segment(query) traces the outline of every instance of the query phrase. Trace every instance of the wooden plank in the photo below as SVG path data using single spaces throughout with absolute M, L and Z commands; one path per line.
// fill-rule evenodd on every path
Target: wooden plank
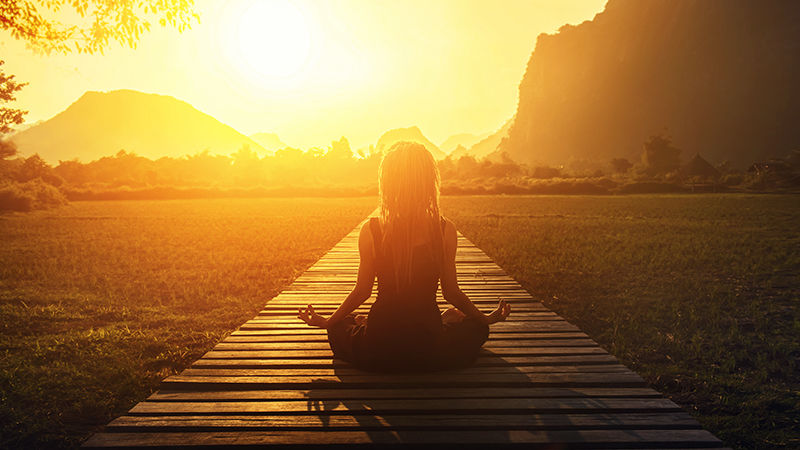
M 229 335 L 221 342 L 327 342 L 327 333 L 319 333 L 312 335 L 297 335 L 291 334 L 269 335 Z M 559 340 L 588 339 L 587 335 L 581 332 L 547 333 L 525 332 L 519 333 L 508 333 L 498 334 L 490 333 L 488 340 L 490 342 L 497 340 L 544 340 L 548 341 Z
M 246 368 L 279 367 L 286 369 L 310 367 L 351 367 L 347 362 L 327 358 L 291 359 L 216 359 L 204 357 L 194 362 L 191 367 Z M 612 356 L 604 354 L 596 355 L 558 356 L 538 356 L 506 357 L 502 358 L 489 356 L 478 358 L 473 367 L 506 366 L 555 365 L 567 365 L 571 366 L 601 364 L 614 364 L 619 362 Z
M 221 350 L 250 350 L 273 349 L 320 349 L 329 348 L 325 335 L 317 335 L 316 337 L 320 341 L 295 341 L 291 342 L 281 341 L 255 342 L 230 341 L 226 338 L 215 347 Z M 495 339 L 489 340 L 484 344 L 484 348 L 489 349 L 495 347 L 594 347 L 598 345 L 590 339 L 534 339 L 530 340 L 520 339 L 500 339 L 502 335 Z
M 451 374 L 446 378 L 432 374 L 405 374 L 407 375 L 366 373 L 356 376 L 282 376 L 278 377 L 244 376 L 193 376 L 177 375 L 169 376 L 162 382 L 162 386 L 174 389 L 181 388 L 195 389 L 226 386 L 226 388 L 257 389 L 267 388 L 278 389 L 310 389 L 323 385 L 327 388 L 384 388 L 389 385 L 400 387 L 429 387 L 434 389 L 442 386 L 465 387 L 507 387 L 536 385 L 541 386 L 574 387 L 644 387 L 645 383 L 637 374 L 630 372 L 621 373 L 519 373 L 512 376 L 505 374 Z
M 279 389 L 269 390 L 214 390 L 192 391 L 163 389 L 152 394 L 147 401 L 207 401 L 216 402 L 237 400 L 241 401 L 252 400 L 333 400 L 433 398 L 438 399 L 465 398 L 541 398 L 600 397 L 613 398 L 617 397 L 630 398 L 662 398 L 661 394 L 650 388 L 581 388 L 577 387 L 563 388 L 550 387 L 546 388 L 538 387 L 509 388 L 495 387 L 485 387 L 480 389 L 443 387 L 439 389 L 416 388 L 402 389 L 398 388 L 350 389 L 332 389 L 316 388 L 308 390 Z
M 282 359 L 299 358 L 305 359 L 312 358 L 332 358 L 332 351 L 328 350 L 274 350 L 240 351 L 211 350 L 205 354 L 203 358 L 250 359 L 271 359 L 278 358 Z M 508 356 L 577 355 L 606 355 L 606 351 L 600 347 L 542 347 L 538 348 L 520 347 L 509 348 L 501 347 L 492 349 L 491 353 L 485 350 L 480 353 L 478 357 L 484 355 L 499 356 L 497 355 Z
M 274 324 L 279 325 L 283 324 L 307 326 L 306 324 L 296 317 L 297 311 L 294 316 L 287 315 L 274 317 L 264 316 L 258 316 L 248 321 L 247 323 L 254 324 Z M 562 324 L 570 324 L 557 316 L 546 316 L 526 315 L 525 313 L 521 313 L 518 317 L 508 319 L 502 324 L 515 324 L 529 322 L 558 322 Z M 535 326 L 540 325 L 537 323 L 533 323 L 529 326 Z
M 552 314 L 532 312 L 520 312 L 516 317 L 507 319 L 505 323 L 528 322 L 541 322 L 543 321 L 568 323 L 558 316 Z M 294 310 L 292 315 L 289 314 L 280 316 L 257 316 L 247 322 L 249 323 L 274 324 L 299 324 L 305 326 L 307 325 L 296 317 L 298 311 Z
M 559 331 L 580 331 L 577 327 L 565 321 L 540 321 L 535 323 L 523 322 L 500 322 L 493 325 L 491 330 L 492 332 L 515 331 L 538 331 L 542 330 Z M 310 328 L 302 323 L 268 324 L 270 323 L 247 322 L 239 328 L 243 330 L 280 330 L 303 329 Z
M 438 372 L 436 377 L 440 380 L 445 381 L 451 378 L 456 379 L 463 375 L 472 374 L 476 375 L 485 374 L 503 374 L 514 375 L 532 373 L 630 373 L 629 369 L 619 364 L 588 364 L 580 366 L 549 366 L 543 365 L 521 366 L 485 366 L 471 367 L 454 371 Z M 235 368 L 201 367 L 191 366 L 180 373 L 185 376 L 234 376 L 238 377 L 251 376 L 272 377 L 295 376 L 336 376 L 344 379 L 348 377 L 361 376 L 364 372 L 355 368 L 342 366 L 334 368 L 293 368 L 289 374 L 284 368 Z
M 306 341 L 302 342 L 230 342 L 226 340 L 216 345 L 215 349 L 228 351 L 243 350 L 241 351 L 266 350 L 312 350 L 329 349 L 330 347 L 327 341 L 315 342 Z M 511 348 L 522 347 L 597 347 L 596 343 L 589 339 L 528 340 L 512 340 L 494 339 L 485 343 L 483 347 L 488 349 L 492 348 L 513 347 Z
M 304 308 L 307 304 L 296 303 L 298 304 L 274 304 L 269 309 L 263 310 L 258 313 L 259 316 L 284 316 L 295 317 L 298 312 L 298 308 Z M 543 307 L 532 307 L 525 305 L 512 305 L 514 314 L 521 313 L 531 313 L 545 316 L 552 314 Z M 330 314 L 338 308 L 338 305 L 332 304 L 318 304 L 313 306 L 319 313 Z M 354 312 L 360 314 L 368 314 L 370 305 L 364 305 L 357 308 Z M 450 307 L 446 305 L 439 305 L 440 311 Z M 489 306 L 496 307 L 496 301 Z M 489 310 L 488 305 L 485 309 Z M 483 309 L 482 305 L 479 309 Z
M 267 307 L 282 306 L 307 305 L 309 300 L 322 305 L 338 306 L 337 302 L 341 303 L 350 291 L 344 291 L 330 293 L 326 291 L 319 291 L 316 296 L 313 292 L 305 292 L 294 295 L 283 295 L 270 301 Z M 512 295 L 489 292 L 476 293 L 474 291 L 470 297 L 474 303 L 487 305 L 496 304 L 501 297 L 514 305 L 536 307 L 542 310 L 547 310 L 542 304 L 529 295 L 525 296 L 516 294 Z M 437 297 L 439 308 L 449 305 L 442 297 Z M 363 304 L 368 305 L 374 303 L 375 297 L 372 297 Z
M 315 299 L 322 299 L 343 300 L 342 295 L 350 291 L 345 289 L 341 289 L 336 291 L 330 292 L 327 290 L 314 290 L 309 292 L 299 291 L 283 291 L 271 301 L 273 305 L 275 302 L 285 298 L 290 299 L 306 298 L 309 294 Z M 490 299 L 500 294 L 505 298 L 521 300 L 525 300 L 534 303 L 539 303 L 527 292 L 503 292 L 495 293 L 490 290 L 485 290 L 477 292 L 473 292 L 474 297 L 479 300 L 488 298 Z M 444 301 L 444 298 L 440 294 L 436 296 L 440 301 Z M 372 291 L 376 293 L 377 289 L 375 287 Z M 376 297 L 371 297 L 372 301 Z
M 162 416 L 130 415 L 121 417 L 111 422 L 107 428 L 111 431 L 138 431 L 144 429 L 163 431 L 190 431 L 273 429 L 315 430 L 324 429 L 388 429 L 392 430 L 413 429 L 487 429 L 502 430 L 515 429 L 538 430 L 561 429 L 700 429 L 699 425 L 687 412 L 625 413 L 590 413 L 542 414 L 538 413 L 524 414 L 456 414 L 391 415 L 376 413 L 377 417 L 345 414 L 321 415 L 313 410 L 304 415 L 204 415 Z
M 607 413 L 617 412 L 623 413 L 682 412 L 671 400 L 660 398 L 536 398 L 495 398 L 487 399 L 455 398 L 444 402 L 439 399 L 373 399 L 368 401 L 358 400 L 343 400 L 326 404 L 325 414 L 343 413 L 392 414 L 412 414 L 425 412 L 478 414 L 482 412 L 489 414 L 511 414 L 584 412 L 588 411 Z M 276 400 L 272 401 L 185 402 L 141 402 L 129 411 L 129 415 L 175 415 L 276 414 L 321 414 L 318 410 L 310 405 L 307 400 Z
M 649 447 L 682 445 L 696 447 L 700 444 L 711 445 L 720 444 L 719 440 L 705 430 L 501 430 L 494 431 L 448 430 L 413 430 L 398 432 L 393 430 L 345 431 L 335 431 L 323 430 L 312 433 L 301 431 L 276 430 L 270 431 L 201 432 L 191 433 L 174 432 L 152 433 L 97 433 L 84 445 L 91 447 L 213 446 L 320 445 L 424 444 L 480 444 L 511 443 L 535 445 L 550 448 L 565 446 L 572 448 L 613 448 L 622 444 L 629 448 L 631 444 L 641 444 Z
M 231 333 L 231 336 L 291 336 L 314 335 L 326 335 L 327 331 L 321 328 L 307 327 L 305 329 L 301 328 L 295 329 L 276 329 L 254 330 L 236 330 Z M 554 336 L 562 336 L 567 333 L 582 333 L 578 330 L 562 331 L 538 330 L 500 330 L 492 329 L 488 339 L 500 338 L 501 339 L 509 339 L 513 337 L 531 333 L 542 335 L 547 334 L 551 334 Z

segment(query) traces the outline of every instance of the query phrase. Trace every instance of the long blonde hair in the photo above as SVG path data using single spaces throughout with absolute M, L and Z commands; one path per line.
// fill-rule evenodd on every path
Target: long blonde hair
M 428 233 L 432 244 L 433 258 L 440 269 L 443 259 L 443 240 L 440 225 L 440 209 L 439 204 L 440 176 L 436 162 L 430 152 L 422 144 L 411 142 L 397 142 L 385 153 L 381 162 L 379 180 L 380 210 L 380 219 L 384 229 L 382 245 L 383 250 L 391 249 L 392 263 L 398 288 L 411 283 L 411 270 L 414 236 L 420 233 Z

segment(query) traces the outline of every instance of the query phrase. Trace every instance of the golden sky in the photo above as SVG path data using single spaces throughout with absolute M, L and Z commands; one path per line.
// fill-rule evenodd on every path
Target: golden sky
M 372 144 L 387 129 L 417 125 L 436 145 L 456 133 L 484 134 L 498 129 L 516 110 L 518 85 L 538 34 L 555 32 L 562 24 L 576 24 L 590 19 L 603 8 L 605 0 L 413 0 L 391 1 L 367 0 L 242 0 L 236 1 L 196 0 L 201 23 L 182 33 L 154 25 L 135 50 L 114 46 L 103 55 L 36 55 L 5 33 L 1 36 L 0 53 L 6 61 L 5 71 L 30 84 L 19 93 L 17 106 L 29 110 L 28 122 L 51 118 L 88 90 L 105 91 L 124 88 L 174 96 L 246 134 L 274 131 L 285 143 L 298 147 L 326 146 L 333 140 L 346 135 L 354 149 Z

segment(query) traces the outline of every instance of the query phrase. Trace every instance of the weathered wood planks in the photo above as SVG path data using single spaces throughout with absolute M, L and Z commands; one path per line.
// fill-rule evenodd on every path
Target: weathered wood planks
M 443 444 L 485 448 L 511 446 L 535 448 L 719 448 L 722 442 L 700 427 L 690 415 L 646 385 L 642 378 L 622 365 L 583 332 L 540 304 L 477 247 L 460 235 L 457 262 L 461 287 L 479 307 L 490 311 L 501 297 L 513 304 L 509 321 L 492 326 L 490 337 L 473 368 L 422 374 L 368 374 L 332 358 L 324 330 L 309 328 L 296 319 L 297 308 L 311 303 L 323 314 L 332 313 L 352 287 L 358 270 L 357 228 L 252 318 L 182 373 L 163 380 L 162 388 L 84 443 L 89 447 L 128 448 L 181 447 L 320 447 L 346 444 L 367 447 Z M 356 311 L 367 314 L 372 299 Z

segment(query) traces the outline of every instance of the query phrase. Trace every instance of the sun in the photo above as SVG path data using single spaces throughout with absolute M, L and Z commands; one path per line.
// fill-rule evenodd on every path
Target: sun
M 230 53 L 235 56 L 234 60 L 252 77 L 264 77 L 272 79 L 286 79 L 297 75 L 307 63 L 311 50 L 311 35 L 308 23 L 302 12 L 294 4 L 287 0 L 257 0 L 249 3 L 243 8 L 234 24 L 235 32 L 229 41 Z

